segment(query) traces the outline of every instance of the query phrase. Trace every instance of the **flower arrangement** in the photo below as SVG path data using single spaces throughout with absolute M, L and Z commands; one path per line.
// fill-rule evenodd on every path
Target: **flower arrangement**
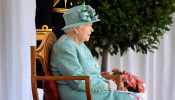
M 122 81 L 121 86 L 121 90 L 124 91 L 129 91 L 136 92 L 141 93 L 139 92 L 143 93 L 145 90 L 145 88 L 143 84 L 143 81 L 141 80 L 136 76 L 131 74 L 132 73 L 126 72 L 124 69 L 122 73 L 119 69 L 114 68 L 116 69 L 113 69 L 112 71 L 114 75 L 119 75 L 117 74 L 121 75 L 121 79 Z
M 114 76 L 115 75 L 121 75 L 121 91 L 129 91 L 139 93 L 144 93 L 145 91 L 145 86 L 143 85 L 143 81 L 138 78 L 137 76 L 131 74 L 131 73 L 124 71 L 126 70 L 120 71 L 120 70 L 115 68 L 115 69 L 112 70 Z M 109 74 L 109 72 L 103 72 L 100 74 Z M 115 79 L 111 79 L 114 81 L 115 83 Z

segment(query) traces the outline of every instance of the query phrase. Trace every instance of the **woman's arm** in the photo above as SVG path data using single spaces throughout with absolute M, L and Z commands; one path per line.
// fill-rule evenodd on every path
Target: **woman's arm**
M 55 65 L 56 65 L 63 76 L 85 76 L 83 69 L 81 65 L 77 56 L 77 52 L 74 46 L 68 45 L 70 46 L 63 46 L 58 49 L 56 48 L 52 48 L 56 50 L 53 50 L 53 52 L 57 52 L 57 54 L 55 53 L 56 54 L 54 59 L 57 61 Z M 105 82 L 103 78 L 99 78 L 99 76 L 97 75 L 95 76 L 90 76 L 91 78 L 91 88 L 93 92 L 93 90 L 95 91 L 99 91 L 104 90 L 105 86 Z M 70 86 L 74 89 L 79 90 L 85 90 L 85 81 L 81 80 L 75 80 L 71 81 L 67 81 Z M 52 61 L 51 62 L 52 64 Z

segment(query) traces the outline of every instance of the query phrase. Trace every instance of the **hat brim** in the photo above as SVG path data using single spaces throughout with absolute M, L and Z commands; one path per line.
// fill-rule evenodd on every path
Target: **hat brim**
M 68 25 L 67 25 L 60 30 L 62 30 L 74 27 L 86 24 L 96 22 L 101 21 L 99 20 L 94 20 L 96 21 L 84 22 L 80 22 Z

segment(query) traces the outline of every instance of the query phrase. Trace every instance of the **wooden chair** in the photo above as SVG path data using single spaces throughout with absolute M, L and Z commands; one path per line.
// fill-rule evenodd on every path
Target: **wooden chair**
M 45 33 L 37 33 L 37 40 L 42 40 L 42 41 L 39 47 L 36 50 L 36 46 L 30 46 L 31 52 L 31 78 L 32 88 L 33 100 L 39 100 L 38 96 L 37 87 L 37 81 L 52 80 L 81 80 L 85 80 L 86 93 L 87 99 L 88 100 L 92 100 L 91 86 L 90 81 L 90 77 L 88 76 L 47 76 L 50 70 L 49 65 L 50 54 L 50 50 L 53 45 L 56 41 L 57 39 L 53 32 L 47 32 Z M 44 71 L 45 75 L 46 76 L 37 76 L 36 71 L 36 60 L 37 58 L 40 62 Z M 108 79 L 112 78 L 116 78 L 117 80 L 117 85 L 119 90 L 120 88 L 120 76 L 116 75 L 104 75 L 102 76 Z

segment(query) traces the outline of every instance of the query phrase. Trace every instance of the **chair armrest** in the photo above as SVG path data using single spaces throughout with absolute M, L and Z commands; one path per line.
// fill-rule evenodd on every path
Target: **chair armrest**
M 121 81 L 121 75 L 103 75 L 101 76 L 107 79 L 115 79 L 116 81 L 117 86 L 117 90 L 121 90 L 121 83 L 120 85 Z
M 91 85 L 90 80 L 90 76 L 31 76 L 32 79 L 37 81 L 46 80 L 85 80 L 86 93 L 87 99 L 88 100 L 92 100 Z

